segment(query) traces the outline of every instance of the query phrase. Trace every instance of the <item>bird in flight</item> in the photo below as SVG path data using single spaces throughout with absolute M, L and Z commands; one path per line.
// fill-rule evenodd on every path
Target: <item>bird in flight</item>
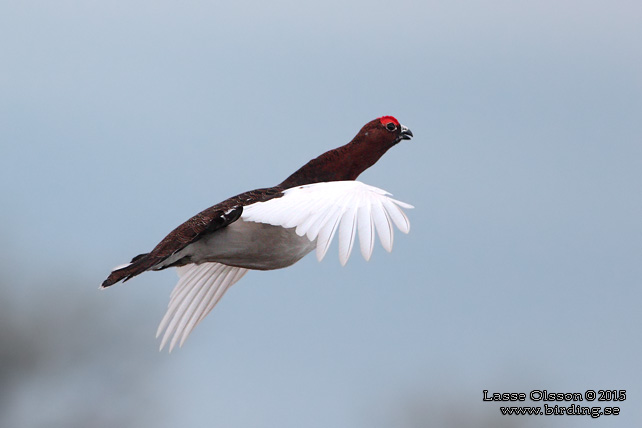
M 402 208 L 411 209 L 410 205 L 394 199 L 384 190 L 355 181 L 360 174 L 378 161 L 384 153 L 402 140 L 409 140 L 414 134 L 391 116 L 384 116 L 368 122 L 348 144 L 326 152 L 306 164 L 277 185 L 241 193 L 200 212 L 169 233 L 151 252 L 138 255 L 125 265 L 115 268 L 100 287 L 106 288 L 120 281 L 126 281 L 146 271 L 176 267 L 180 279 L 171 294 L 168 309 L 158 328 L 157 337 L 163 334 L 160 350 L 168 343 L 170 352 L 177 344 L 181 346 L 195 327 L 214 307 L 229 287 L 241 279 L 248 270 L 269 270 L 289 267 L 314 249 L 319 262 L 323 259 L 336 232 L 339 236 L 339 258 L 342 265 L 347 262 L 358 234 L 362 257 L 369 260 L 373 250 L 376 230 L 382 245 L 388 251 L 392 250 L 393 224 L 404 233 L 409 233 L 409 222 Z

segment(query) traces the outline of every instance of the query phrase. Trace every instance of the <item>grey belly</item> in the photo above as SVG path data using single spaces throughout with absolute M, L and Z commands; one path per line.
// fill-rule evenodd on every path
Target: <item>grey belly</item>
M 268 270 L 283 268 L 294 264 L 316 247 L 316 241 L 310 241 L 306 236 L 300 237 L 295 232 L 295 228 L 286 229 L 282 227 L 252 222 L 246 222 L 241 219 L 189 245 L 169 259 L 177 260 L 188 255 L 193 263 L 216 262 L 249 269 Z M 172 261 L 167 260 L 169 265 Z

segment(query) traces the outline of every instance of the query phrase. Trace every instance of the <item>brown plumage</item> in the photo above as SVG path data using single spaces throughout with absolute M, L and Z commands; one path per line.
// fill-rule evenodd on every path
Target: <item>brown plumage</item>
M 277 187 L 258 189 L 242 193 L 204 210 L 191 218 L 173 230 L 149 253 L 141 254 L 133 258 L 130 265 L 113 271 L 100 287 L 106 288 L 122 280 L 126 281 L 143 272 L 150 269 L 189 244 L 234 222 L 242 215 L 243 205 L 248 205 L 252 203 L 266 201 L 275 197 L 281 196 L 281 189 Z M 183 265 L 189 263 L 189 259 L 182 261 L 163 268 Z

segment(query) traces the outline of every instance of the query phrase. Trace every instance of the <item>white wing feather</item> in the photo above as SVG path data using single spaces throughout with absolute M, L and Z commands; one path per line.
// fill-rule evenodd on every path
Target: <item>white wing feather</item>
M 339 232 L 339 253 L 340 263 L 345 266 L 352 250 L 357 231 L 357 207 L 352 206 L 347 208 L 347 209 L 342 217 Z
M 335 233 L 339 233 L 339 258 L 342 265 L 347 263 L 358 234 L 360 248 L 364 259 L 369 260 L 373 251 L 375 239 L 375 229 L 384 248 L 388 251 L 392 250 L 394 232 L 393 224 L 404 233 L 408 233 L 410 226 L 408 219 L 402 208 L 411 209 L 411 205 L 393 199 L 384 190 L 355 181 L 341 181 L 306 185 L 285 190 L 282 197 L 250 205 L 244 208 L 242 216 L 243 220 L 296 229 L 296 234 L 317 242 L 316 247 L 317 258 L 320 262 L 327 252 Z M 169 343 L 170 352 L 177 344 L 181 347 L 191 332 L 215 306 L 230 286 L 239 281 L 248 270 L 217 263 L 205 263 L 198 265 L 193 264 L 177 268 L 179 280 L 171 294 L 168 309 L 158 328 L 157 337 L 163 333 L 160 349 Z
M 371 206 L 368 205 L 358 208 L 358 233 L 360 242 L 360 246 L 362 255 L 366 261 L 369 261 L 374 248 L 374 225 L 372 221 L 371 210 Z
M 176 268 L 180 279 L 171 294 L 168 309 L 157 330 L 157 338 L 164 331 L 160 347 L 161 351 L 170 340 L 169 348 L 170 352 L 178 343 L 181 347 L 191 332 L 213 308 L 230 286 L 237 282 L 249 270 L 242 268 L 234 267 L 216 263 L 205 263 L 198 265 L 192 264 Z
M 384 190 L 356 181 L 339 181 L 310 184 L 285 190 L 282 197 L 245 206 L 242 216 L 243 220 L 291 228 L 296 227 L 296 233 L 300 236 L 306 235 L 311 241 L 317 240 L 317 257 L 320 262 L 324 257 L 336 232 L 339 231 L 339 259 L 343 266 L 349 259 L 357 233 L 363 258 L 369 260 L 373 250 L 376 230 L 383 247 L 390 252 L 392 248 L 394 234 L 393 223 L 402 233 L 408 233 L 410 226 L 409 221 L 402 208 L 411 209 L 413 206 L 394 199 Z

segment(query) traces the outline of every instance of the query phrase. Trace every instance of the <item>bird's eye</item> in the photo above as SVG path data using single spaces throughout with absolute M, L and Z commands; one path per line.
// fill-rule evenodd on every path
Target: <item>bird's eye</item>
M 394 123 L 390 122 L 386 125 L 387 130 L 391 131 L 395 131 L 396 129 L 396 127 Z

